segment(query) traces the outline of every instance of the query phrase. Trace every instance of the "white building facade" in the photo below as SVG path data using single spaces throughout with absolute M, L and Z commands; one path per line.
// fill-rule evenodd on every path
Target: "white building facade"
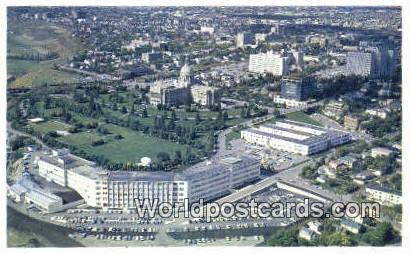
M 340 145 L 351 141 L 352 137 L 351 133 L 347 132 L 324 128 L 308 124 L 286 120 L 279 121 L 274 124 L 268 124 L 261 126 L 258 128 L 253 128 L 241 131 L 241 138 L 249 143 L 276 149 L 304 155 L 308 155 L 324 151 L 332 147 Z
M 276 76 L 280 76 L 287 75 L 289 71 L 289 66 L 290 58 L 286 56 L 282 56 L 281 54 L 275 54 L 271 51 L 266 52 L 268 53 L 251 54 L 249 60 L 249 71 L 257 73 L 270 73 Z
M 59 162 L 59 155 L 47 155 L 40 157 L 38 163 L 40 176 L 61 186 L 72 188 L 82 197 L 87 205 L 98 208 L 113 209 L 132 209 L 137 207 L 136 198 L 142 203 L 144 199 L 152 200 L 157 199 L 159 203 L 166 202 L 172 204 L 189 199 L 190 203 L 203 199 L 205 201 L 215 199 L 231 192 L 233 188 L 246 184 L 259 178 L 260 172 L 259 160 L 244 155 L 237 157 L 229 157 L 219 161 L 212 161 L 192 167 L 178 174 L 160 171 L 154 172 L 139 172 L 117 171 L 110 172 L 94 166 L 90 161 L 90 165 L 84 165 L 84 160 L 71 154 L 66 154 L 65 157 L 70 163 L 64 165 Z

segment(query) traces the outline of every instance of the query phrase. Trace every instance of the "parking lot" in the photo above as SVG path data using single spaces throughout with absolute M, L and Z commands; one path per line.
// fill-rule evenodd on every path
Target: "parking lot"
M 270 168 L 276 171 L 280 171 L 284 170 L 301 163 L 309 159 L 309 157 L 297 154 L 284 151 L 247 144 L 244 140 L 238 139 L 240 140 L 232 140 L 231 142 L 230 149 L 232 153 L 243 153 L 245 152 L 251 155 L 261 159 L 265 161 L 269 164 Z
M 276 171 L 281 171 L 288 168 L 307 160 L 309 158 L 308 157 L 301 155 L 279 150 L 271 149 L 265 149 L 264 152 L 264 158 L 269 162 L 271 169 L 273 169 Z

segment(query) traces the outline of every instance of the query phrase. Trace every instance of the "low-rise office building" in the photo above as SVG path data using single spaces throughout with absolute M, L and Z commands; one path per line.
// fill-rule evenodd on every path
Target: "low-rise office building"
M 324 128 L 304 123 L 287 120 L 281 120 L 283 121 L 278 121 L 274 124 L 267 124 L 263 125 L 258 128 L 252 128 L 241 131 L 241 138 L 249 143 L 263 146 L 275 149 L 306 155 L 314 154 L 351 141 L 352 137 L 351 133 L 337 130 Z

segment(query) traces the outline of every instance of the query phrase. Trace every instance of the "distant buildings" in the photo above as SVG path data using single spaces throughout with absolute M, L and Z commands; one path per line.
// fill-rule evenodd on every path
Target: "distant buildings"
M 277 23 L 272 24 L 272 26 L 270 32 L 275 35 L 280 35 L 284 34 L 285 30 L 284 31 L 284 26 L 277 22 Z
M 301 70 L 303 69 L 304 61 L 304 53 L 301 51 L 293 50 L 289 53 L 292 54 L 292 63 L 294 63 L 299 70 Z
M 201 85 L 191 86 L 190 72 L 190 68 L 186 63 L 181 69 L 179 79 L 175 80 L 164 80 L 156 81 L 152 87 L 151 85 L 149 94 L 150 104 L 155 106 L 159 105 L 172 106 L 176 106 L 189 104 L 192 102 L 197 103 L 204 106 L 208 106 L 219 105 L 222 95 L 222 91 L 218 88 L 214 87 L 202 86 Z
M 373 116 L 378 117 L 382 119 L 386 119 L 389 113 L 388 110 L 384 109 L 385 108 L 382 108 L 378 109 L 368 109 L 364 112 L 367 114 Z
M 375 58 L 372 53 L 368 52 L 348 52 L 347 55 L 347 67 L 349 71 L 354 74 L 360 76 L 372 77 L 376 76 L 375 62 Z
M 222 95 L 222 91 L 221 89 L 216 87 L 202 86 L 192 86 L 191 89 L 192 98 L 193 102 L 203 106 L 207 106 L 218 105 L 220 102 Z
M 158 52 L 151 52 L 147 53 L 142 53 L 142 58 L 141 56 L 142 61 L 148 64 L 156 63 L 160 62 L 163 58 L 163 57 L 162 53 Z
M 215 29 L 213 28 L 215 27 L 201 26 L 200 31 L 202 33 L 211 35 L 213 34 Z
M 241 32 L 243 33 L 238 33 L 236 39 L 236 47 L 239 48 L 244 48 L 253 44 L 255 40 L 254 41 L 254 36 L 252 33 L 246 32 Z
M 366 47 L 362 47 L 360 51 L 352 52 L 347 52 L 347 67 L 350 72 L 354 74 L 359 76 L 363 76 L 371 78 L 391 78 L 394 73 L 396 65 L 396 58 L 394 49 L 390 49 L 383 41 L 379 43 L 374 43 L 371 45 Z
M 351 133 L 330 129 L 328 129 L 304 123 L 287 120 L 278 121 L 274 124 L 269 124 L 263 125 L 258 128 L 252 128 L 241 131 L 241 138 L 245 140 L 246 142 L 280 150 L 306 155 L 317 153 L 328 149 L 335 146 L 349 142 L 352 138 Z
M 281 76 L 289 74 L 289 65 L 291 61 L 289 57 L 282 54 L 275 54 L 271 51 L 266 52 L 268 53 L 251 54 L 249 60 L 249 71 L 257 73 L 270 73 L 275 76 Z

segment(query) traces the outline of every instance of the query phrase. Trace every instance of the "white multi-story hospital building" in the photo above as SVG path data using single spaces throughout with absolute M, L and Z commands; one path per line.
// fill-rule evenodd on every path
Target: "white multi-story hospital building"
M 176 202 L 183 202 L 187 197 L 190 203 L 200 200 L 208 201 L 222 196 L 229 193 L 235 188 L 258 179 L 260 175 L 259 160 L 246 155 L 228 157 L 215 161 L 208 161 L 197 165 L 177 174 L 171 172 L 157 171 L 151 172 L 131 171 L 109 171 L 96 167 L 93 163 L 73 155 L 66 150 L 58 150 L 49 155 L 40 156 L 38 163 L 40 176 L 59 185 L 71 188 L 78 192 L 89 206 L 100 208 L 106 208 L 127 209 L 136 207 L 135 200 L 152 199 L 156 198 L 160 202 L 168 202 L 172 204 Z
M 323 151 L 335 146 L 343 144 L 351 141 L 352 137 L 351 133 L 337 130 L 320 127 L 304 123 L 287 120 L 281 120 L 283 121 L 278 121 L 274 124 L 269 124 L 263 125 L 258 128 L 252 128 L 241 131 L 241 138 L 245 140 L 246 142 L 271 148 L 305 155 L 309 155 Z

